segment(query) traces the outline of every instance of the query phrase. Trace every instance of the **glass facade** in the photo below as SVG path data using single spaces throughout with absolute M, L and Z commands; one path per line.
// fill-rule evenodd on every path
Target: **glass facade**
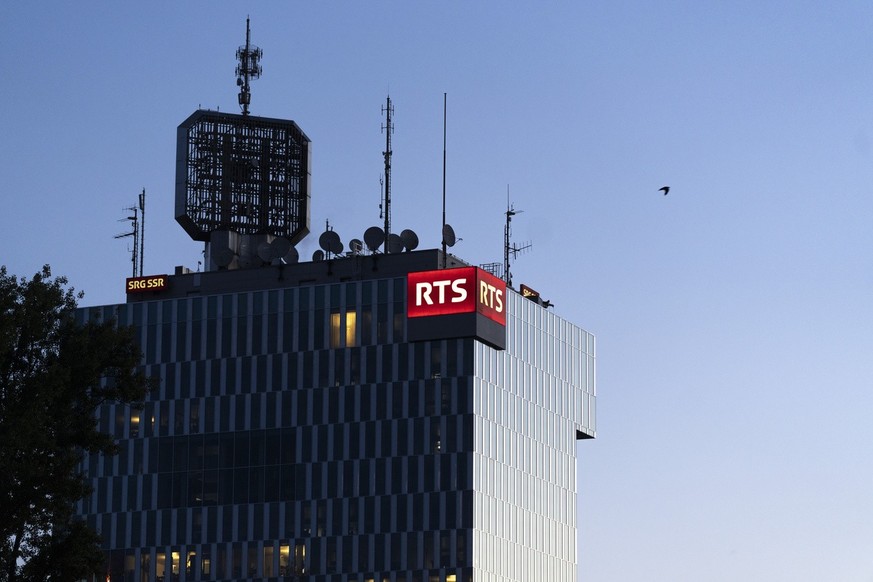
M 509 292 L 506 351 L 496 350 L 470 338 L 406 342 L 405 278 L 390 278 L 185 297 L 80 309 L 80 318 L 112 318 L 136 328 L 147 374 L 160 378 L 160 386 L 140 410 L 109 404 L 100 411 L 100 428 L 116 437 L 121 452 L 114 458 L 87 458 L 82 466 L 94 489 L 77 509 L 102 534 L 108 558 L 108 579 L 142 582 L 163 581 L 266 579 L 318 582 L 465 582 L 473 580 L 575 580 L 575 439 L 594 436 L 594 337 L 517 294 Z

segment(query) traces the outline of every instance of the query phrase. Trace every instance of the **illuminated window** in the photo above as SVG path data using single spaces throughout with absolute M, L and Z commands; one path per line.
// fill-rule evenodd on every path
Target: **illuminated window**
M 190 550 L 187 555 L 186 564 L 186 575 L 190 577 L 194 572 L 195 563 L 196 559 L 196 552 Z
M 330 348 L 355 347 L 356 343 L 356 331 L 357 315 L 355 311 L 344 312 L 346 313 L 339 312 L 331 313 L 330 320 Z
M 140 412 L 136 410 L 131 410 L 130 427 L 130 437 L 133 438 L 137 437 L 139 435 L 140 419 Z
M 180 572 L 180 552 L 171 552 L 171 572 L 175 579 L 177 579 Z
M 341 325 L 342 313 L 331 313 L 330 328 L 330 344 L 331 348 L 337 348 L 341 347 L 340 340 L 341 342 Z
M 274 548 L 271 546 L 265 546 L 263 549 L 263 576 L 268 577 L 274 576 L 273 560 L 274 556 Z
M 290 575 L 290 545 L 280 545 L 279 552 L 279 576 L 285 576 Z
M 346 323 L 345 327 L 346 341 L 346 347 L 355 347 L 356 325 L 356 312 L 351 311 L 346 313 Z
M 140 569 L 141 574 L 140 576 L 141 582 L 148 582 L 149 578 L 150 568 L 150 554 L 145 551 L 141 554 L 141 558 Z
M 156 555 L 156 574 L 157 580 L 164 580 L 165 575 L 166 571 L 165 569 L 166 565 L 166 557 L 164 553 L 158 552 Z

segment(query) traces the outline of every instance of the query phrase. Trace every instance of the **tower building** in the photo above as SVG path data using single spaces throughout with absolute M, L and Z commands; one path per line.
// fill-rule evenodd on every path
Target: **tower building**
M 79 503 L 78 512 L 103 536 L 109 581 L 290 580 L 297 582 L 406 582 L 575 581 L 577 573 L 576 530 L 576 440 L 595 437 L 595 337 L 488 273 L 440 250 L 418 250 L 415 234 L 388 240 L 372 229 L 346 249 L 330 229 L 319 238 L 323 251 L 310 262 L 300 262 L 294 245 L 309 232 L 309 139 L 294 122 L 250 116 L 243 115 L 198 111 L 180 125 L 175 218 L 194 239 L 206 243 L 207 270 L 127 279 L 127 303 L 79 309 L 78 317 L 112 319 L 133 328 L 143 349 L 145 373 L 160 380 L 141 410 L 109 403 L 100 410 L 99 427 L 118 439 L 118 456 L 86 458 L 83 466 L 94 491 Z

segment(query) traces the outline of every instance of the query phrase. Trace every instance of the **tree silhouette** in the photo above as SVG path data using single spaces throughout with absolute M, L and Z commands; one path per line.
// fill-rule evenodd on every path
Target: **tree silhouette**
M 96 411 L 105 402 L 141 403 L 152 383 L 140 370 L 141 352 L 130 329 L 116 327 L 114 321 L 75 322 L 76 301 L 81 298 L 62 276 L 53 278 L 48 264 L 30 280 L 8 275 L 5 267 L 0 267 L 0 582 L 31 580 L 80 580 L 104 570 L 98 535 L 75 517 L 74 503 L 90 492 L 79 463 L 85 454 L 114 454 L 117 448 L 111 436 L 98 431 Z

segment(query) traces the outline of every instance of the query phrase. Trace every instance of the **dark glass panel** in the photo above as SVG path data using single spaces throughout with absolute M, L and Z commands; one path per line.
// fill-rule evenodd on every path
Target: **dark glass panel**
M 192 471 L 187 474 L 188 490 L 186 504 L 189 507 L 194 507 L 202 504 L 203 500 L 204 476 L 202 471 Z
M 171 507 L 184 507 L 187 503 L 188 476 L 187 472 L 172 473 L 172 492 Z
M 265 474 L 263 466 L 255 467 L 253 466 L 248 469 L 249 473 L 249 501 L 252 503 L 262 503 L 264 500 L 264 482 Z
M 252 466 L 261 466 L 265 464 L 266 460 L 266 431 L 262 430 L 255 430 L 250 432 L 249 463 Z
M 188 469 L 195 470 L 203 469 L 205 460 L 205 450 L 204 439 L 202 435 L 194 435 L 188 438 L 188 448 L 189 464 Z
M 202 503 L 205 505 L 213 505 L 219 502 L 219 470 L 206 470 L 203 475 L 203 488 Z
M 289 501 L 294 499 L 295 466 L 291 465 L 281 465 L 281 480 L 278 495 L 280 501 Z
M 280 500 L 281 472 L 281 468 L 277 465 L 264 467 L 264 502 L 274 502 Z
M 248 503 L 249 499 L 249 494 L 248 490 L 249 482 L 249 468 L 236 468 L 233 473 L 234 477 L 233 486 L 233 499 L 234 503 L 241 504 Z

